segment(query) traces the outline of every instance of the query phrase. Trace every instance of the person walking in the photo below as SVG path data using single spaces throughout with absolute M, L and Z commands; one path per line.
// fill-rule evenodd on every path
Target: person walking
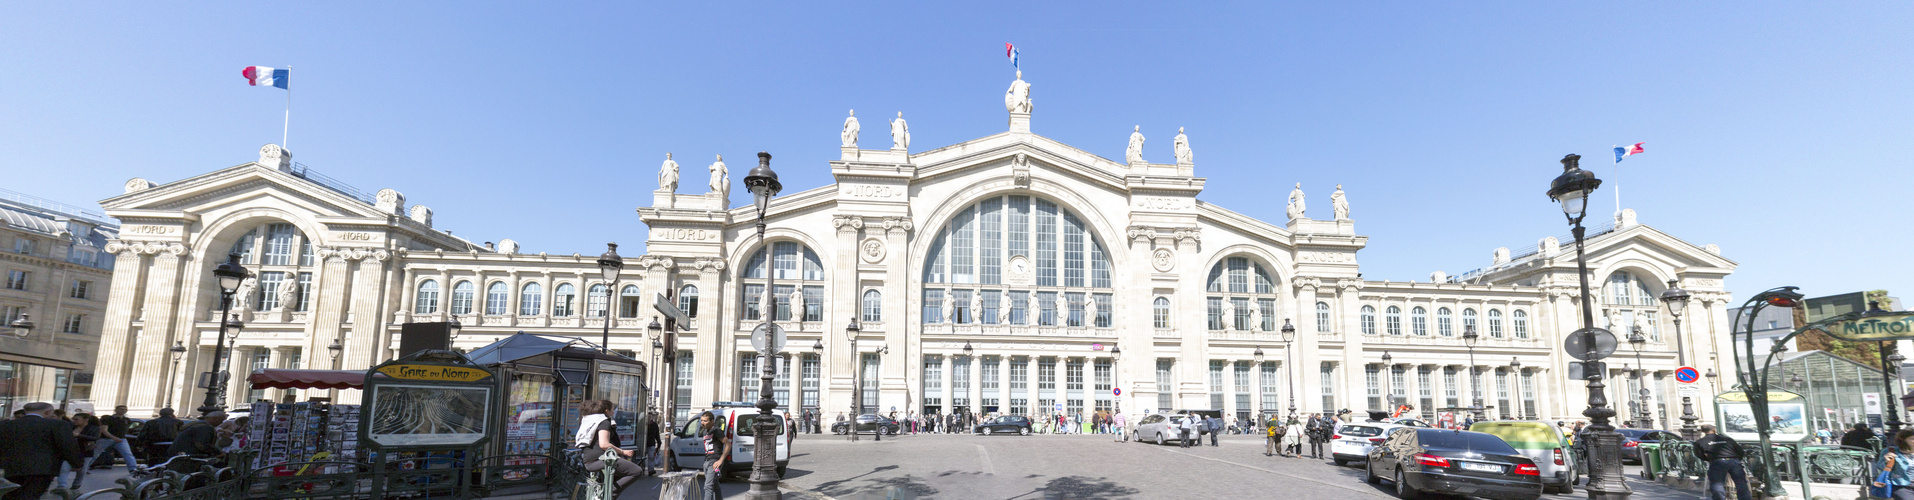
M 611 416 L 616 407 L 615 403 L 607 400 L 587 400 L 580 405 L 581 418 L 578 432 L 574 435 L 574 445 L 582 450 L 586 461 L 584 469 L 589 473 L 597 473 L 607 467 L 613 468 L 613 498 L 615 498 L 645 473 L 644 469 L 630 460 L 636 454 L 634 450 L 624 449 L 619 442 Z M 608 451 L 622 458 L 608 462 L 600 459 Z
M 1117 435 L 1115 441 L 1127 443 L 1129 441 L 1128 422 L 1127 415 L 1121 412 L 1116 412 L 1112 418 L 1112 429 Z
M 98 418 L 88 413 L 81 412 L 73 415 L 69 420 L 72 424 L 71 431 L 80 444 L 82 455 L 90 457 L 82 463 L 90 463 L 96 445 L 103 437 L 104 426 L 100 422 Z M 59 476 L 56 480 L 56 487 L 71 490 L 76 490 L 80 489 L 88 467 L 62 464 Z
M 1903 429 L 1895 434 L 1894 443 L 1884 450 L 1879 469 L 1885 471 L 1886 481 L 1874 481 L 1870 483 L 1876 488 L 1888 488 L 1888 498 L 1895 500 L 1914 500 L 1914 429 Z
M 1302 421 L 1293 416 L 1288 419 L 1283 438 L 1283 447 L 1287 452 L 1287 456 L 1295 458 L 1301 458 L 1302 448 L 1302 443 L 1305 437 L 1305 431 Z
M 159 412 L 160 416 L 146 422 L 140 429 L 139 440 L 142 450 L 150 460 L 161 457 L 177 436 L 178 432 L 184 423 L 174 416 L 174 410 L 170 408 L 162 408 Z
M 1213 416 L 1206 420 L 1208 428 L 1211 446 L 1215 447 L 1219 446 L 1218 440 L 1224 426 L 1221 418 Z
M 1311 416 L 1306 431 L 1310 446 L 1311 459 L 1322 459 L 1324 446 L 1329 440 L 1333 426 L 1326 417 L 1319 413 Z
M 52 418 L 53 405 L 43 402 L 32 402 L 21 407 L 22 416 L 0 422 L 0 470 L 5 470 L 5 479 L 21 486 L 0 499 L 9 500 L 37 500 L 48 490 L 62 465 L 77 469 L 83 467 L 83 456 L 70 422 Z
M 1707 476 L 1707 489 L 1710 499 L 1726 499 L 1727 495 L 1725 482 L 1732 476 L 1737 486 L 1736 498 L 1740 500 L 1751 500 L 1752 496 L 1748 485 L 1746 472 L 1742 460 L 1742 450 L 1738 442 L 1731 438 L 1717 434 L 1715 425 L 1705 424 L 1699 427 L 1704 436 L 1695 442 L 1693 454 L 1698 458 L 1708 463 Z
M 701 441 L 705 454 L 702 472 L 705 476 L 703 498 L 707 500 L 722 500 L 722 494 L 719 485 L 729 443 L 726 430 L 722 428 L 723 422 L 711 411 L 705 411 L 699 417 L 699 429 L 695 436 Z
M 1283 427 L 1278 419 L 1273 416 L 1269 416 L 1263 423 L 1264 433 L 1266 437 L 1266 441 L 1265 456 L 1273 456 L 1278 454 L 1283 431 Z
M 130 445 L 131 437 L 129 433 L 131 419 L 126 416 L 128 410 L 126 406 L 120 405 L 114 408 L 114 414 L 99 418 L 106 429 L 105 434 L 112 436 L 112 441 L 96 447 L 92 468 L 109 468 L 114 464 L 116 456 L 110 452 L 118 451 L 117 458 L 125 463 L 130 471 L 137 467 L 137 462 Z M 99 460 L 101 454 L 105 456 L 106 460 Z

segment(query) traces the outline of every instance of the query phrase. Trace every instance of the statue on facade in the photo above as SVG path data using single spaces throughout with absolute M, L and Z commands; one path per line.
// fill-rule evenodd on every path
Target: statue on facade
M 795 290 L 790 294 L 789 298 L 792 320 L 797 321 L 803 321 L 805 316 L 806 307 L 805 300 L 801 289 Z
M 716 161 L 708 167 L 710 174 L 710 192 L 719 194 L 720 198 L 728 200 L 728 194 L 730 187 L 728 173 L 728 168 L 722 159 L 722 155 L 716 155 Z
M 288 279 L 282 281 L 278 296 L 278 309 L 284 311 L 293 311 L 298 309 L 296 302 L 298 295 L 299 286 L 296 281 Z
M 1068 324 L 1069 304 L 1067 297 L 1063 294 L 1057 294 L 1054 299 L 1055 307 L 1062 319 L 1059 323 L 1066 325 Z
M 893 149 L 898 150 L 908 150 L 910 140 L 910 136 L 908 130 L 908 126 L 900 111 L 896 120 L 890 122 L 890 130 L 893 141 Z
M 230 308 L 236 312 L 242 312 L 250 310 L 253 305 L 253 297 L 256 287 L 257 279 L 245 279 L 233 295 L 232 294 Z
M 997 311 L 997 322 L 1007 325 L 1012 305 L 1011 295 L 1007 290 L 999 294 L 1000 299 L 999 303 L 999 307 Z
M 1093 297 L 1087 297 L 1084 301 L 1085 316 L 1084 321 L 1086 326 L 1094 327 L 1099 313 L 1099 307 Z
M 1290 220 L 1296 220 L 1305 218 L 1306 203 L 1305 202 L 1305 196 L 1300 186 L 1298 182 L 1289 196 L 1288 201 L 1287 215 Z
M 1344 193 L 1340 184 L 1338 184 L 1335 191 L 1332 194 L 1331 198 L 1334 214 L 1336 220 L 1349 220 L 1349 206 Z
M 1140 132 L 1140 125 L 1134 128 L 1126 149 L 1125 157 L 1128 164 L 1136 164 L 1143 163 L 1142 154 L 1142 150 L 1145 140 L 1144 136 Z
M 842 147 L 848 148 L 857 147 L 861 130 L 861 126 L 855 115 L 854 108 L 850 113 L 849 117 L 845 120 L 841 134 Z
M 955 304 L 954 297 L 954 291 L 945 288 L 941 303 L 942 313 L 947 321 L 954 324 L 958 315 Z
M 1193 164 L 1193 152 L 1190 147 L 1187 136 L 1182 127 L 1179 127 L 1178 133 L 1173 140 L 1173 148 L 1177 164 L 1182 165 L 1189 165 Z
M 1008 112 L 1015 113 L 1030 113 L 1034 107 L 1030 94 L 1030 84 L 1021 79 L 1021 72 L 1019 69 L 1016 73 L 1016 78 L 1006 92 L 1005 103 Z
M 678 163 L 673 160 L 672 153 L 667 153 L 666 159 L 661 166 L 659 177 L 660 190 L 670 192 L 675 192 L 678 187 L 680 178 L 680 169 Z
M 1222 304 L 1221 311 L 1221 322 L 1223 326 L 1222 330 L 1234 330 L 1234 319 L 1236 311 L 1232 301 L 1225 299 Z
M 1255 331 L 1267 331 L 1264 327 L 1264 317 L 1260 307 L 1251 307 L 1249 314 L 1249 329 Z
M 974 322 L 983 323 L 984 319 L 982 315 L 982 305 L 981 298 L 982 292 L 973 292 L 967 305 L 970 310 L 970 316 Z

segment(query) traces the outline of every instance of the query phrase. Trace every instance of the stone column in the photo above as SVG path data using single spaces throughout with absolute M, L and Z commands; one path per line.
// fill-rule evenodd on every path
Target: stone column
M 693 365 L 694 381 L 706 381 L 693 384 L 692 408 L 708 408 L 713 401 L 724 400 L 728 394 L 737 394 L 738 383 L 735 372 L 740 359 L 733 337 L 733 329 L 740 315 L 726 313 L 726 309 L 720 305 L 706 307 L 704 303 L 707 296 L 716 298 L 719 304 L 733 303 L 732 298 L 738 298 L 741 290 L 726 289 L 720 272 L 700 270 L 693 283 L 699 288 L 701 314 L 694 321 L 693 333 L 698 343 Z M 774 313 L 774 304 L 765 304 L 765 311 Z M 681 280 L 688 278 L 680 267 Z
M 327 249 L 318 250 L 321 265 L 313 281 L 313 306 L 307 315 L 311 334 L 307 342 L 308 352 L 324 356 L 308 360 L 305 364 L 315 368 L 338 369 L 327 347 L 337 340 L 343 346 L 342 326 L 346 316 L 346 306 L 349 298 L 348 293 L 349 264 L 344 256 Z
M 350 268 L 356 260 L 357 265 L 351 280 L 349 298 L 351 305 L 346 317 L 352 324 L 343 343 L 344 349 L 339 365 L 341 369 L 367 369 L 387 359 L 385 324 L 393 319 L 390 315 L 394 312 L 380 306 L 387 293 L 394 293 L 402 300 L 408 297 L 403 291 L 407 287 L 400 271 L 386 269 L 387 256 L 382 249 L 370 253 L 354 249 L 346 258 L 345 267 Z M 357 404 L 362 396 L 361 391 L 339 391 L 337 403 Z M 411 304 L 401 304 L 398 309 L 409 309 Z
M 158 399 L 134 400 L 128 397 L 127 390 L 132 381 L 133 355 L 137 348 L 137 335 L 132 326 L 140 297 L 142 276 L 147 267 L 141 253 L 129 247 L 108 248 L 116 256 L 110 290 L 106 297 L 107 305 L 102 322 L 101 341 L 95 368 L 94 400 L 101 403 L 128 404 L 130 411 L 137 412 L 155 408 L 164 401 Z
M 880 407 L 896 406 L 911 407 L 908 369 L 918 364 L 910 361 L 921 354 L 923 342 L 921 312 L 909 306 L 917 302 L 911 299 L 913 292 L 921 287 L 907 271 L 915 266 L 909 251 L 909 242 L 915 223 L 907 216 L 887 217 L 883 222 L 883 236 L 886 249 L 885 296 L 885 311 L 895 311 L 903 314 L 887 314 L 881 344 L 889 347 L 889 354 L 880 356 L 879 396 L 877 402 Z M 867 352 L 876 347 L 860 345 L 859 350 Z M 852 362 L 856 364 L 861 356 L 852 356 Z
M 1176 395 L 1172 400 L 1175 408 L 1207 408 L 1207 377 L 1209 350 L 1206 287 L 1203 279 L 1183 279 L 1178 281 L 1176 305 L 1178 313 L 1177 329 L 1182 336 L 1173 370 Z M 1178 230 L 1175 236 L 1178 268 L 1193 272 L 1194 276 L 1204 276 L 1207 271 L 1195 229 Z M 1230 319 L 1224 318 L 1225 327 L 1230 326 Z
M 1335 390 L 1339 405 L 1338 409 L 1349 408 L 1356 412 L 1362 409 L 1357 401 L 1350 400 L 1351 395 L 1363 395 L 1363 372 L 1366 345 L 1372 338 L 1362 332 L 1361 311 L 1363 304 L 1360 294 L 1363 285 L 1360 279 L 1344 278 L 1338 284 L 1339 299 L 1344 325 L 1352 325 L 1347 328 L 1343 337 L 1345 341 L 1339 365 L 1335 368 L 1341 373 Z
M 1320 355 L 1321 334 L 1318 328 L 1315 305 L 1318 301 L 1318 291 L 1320 280 L 1314 277 L 1299 277 L 1295 280 L 1297 295 L 1295 310 L 1297 334 L 1294 344 L 1299 347 L 1295 357 L 1287 361 L 1296 363 L 1297 367 L 1292 367 L 1292 372 L 1296 377 L 1296 383 L 1292 385 L 1300 392 L 1302 387 L 1308 387 L 1313 383 L 1319 384 L 1319 374 L 1303 367 L 1318 366 Z M 1321 403 L 1298 397 L 1297 404 L 1298 412 L 1309 412 Z M 1289 401 L 1284 400 L 1285 410 Z
M 181 331 L 191 332 L 191 324 L 202 308 L 191 296 L 197 293 L 199 281 L 190 277 L 182 277 L 182 267 L 199 267 L 186 265 L 187 248 L 180 244 L 172 244 L 153 256 L 153 264 L 146 285 L 146 305 L 141 308 L 145 313 L 138 339 L 133 346 L 135 353 L 126 373 L 126 399 L 130 401 L 153 401 L 163 399 L 161 388 L 148 382 L 156 380 L 164 373 L 163 360 L 169 359 L 171 343 Z
M 830 285 L 831 304 L 827 305 L 821 334 L 825 350 L 820 361 L 821 409 L 839 408 L 847 409 L 856 399 L 840 399 L 832 396 L 851 393 L 851 378 L 855 371 L 856 356 L 850 354 L 850 345 L 845 336 L 845 328 L 854 317 L 861 320 L 862 290 L 858 278 L 859 257 L 862 253 L 858 241 L 864 222 L 861 216 L 835 216 L 833 220 L 836 231 L 835 245 L 839 251 L 833 252 Z M 885 301 L 882 319 L 892 319 L 901 326 L 903 310 L 891 308 L 888 302 L 893 294 L 886 291 L 879 291 Z M 886 252 L 886 260 L 902 258 L 896 253 Z M 871 327 L 881 327 L 881 322 Z

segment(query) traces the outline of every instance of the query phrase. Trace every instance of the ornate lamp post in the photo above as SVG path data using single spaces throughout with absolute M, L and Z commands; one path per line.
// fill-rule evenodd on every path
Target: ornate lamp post
M 612 312 L 614 291 L 617 286 L 617 280 L 624 264 L 621 256 L 616 253 L 617 243 L 607 243 L 608 250 L 597 259 L 597 263 L 601 271 L 601 277 L 607 284 L 605 295 L 606 304 L 603 310 L 603 330 L 601 340 L 601 351 L 609 353 L 609 329 L 613 320 Z M 762 232 L 762 223 L 760 223 L 760 235 Z
M 975 351 L 970 342 L 967 340 L 961 350 L 961 357 L 973 363 L 975 359 L 974 354 Z M 973 405 L 966 405 L 959 416 L 961 420 L 967 418 L 969 414 L 974 413 Z M 966 389 L 965 400 L 969 402 L 968 393 L 968 389 Z M 977 370 L 982 371 L 979 365 Z
M 1884 381 L 1888 383 L 1886 398 L 1890 404 L 1886 405 L 1888 418 L 1885 423 L 1891 434 L 1899 431 L 1903 424 L 1899 417 L 1899 407 L 1903 406 L 1900 402 L 1898 389 L 1901 384 L 1901 367 L 1906 357 L 1897 352 L 1885 357 L 1884 370 Z M 1893 342 L 1883 342 L 1883 344 L 1891 346 Z M 1887 351 L 1884 347 L 1883 352 Z
M 448 334 L 448 340 L 456 340 L 460 335 L 463 326 L 455 314 L 448 314 L 447 330 Z
M 815 420 L 808 421 L 803 423 L 811 429 L 811 433 L 821 433 L 822 409 L 820 400 L 819 410 L 811 415 Z M 820 365 L 822 362 L 822 355 L 825 347 L 822 341 L 822 335 L 816 340 L 811 348 L 815 357 L 819 358 Z
M 1479 386 L 1478 368 L 1474 362 L 1473 353 L 1473 348 L 1479 340 L 1479 334 L 1475 332 L 1474 325 L 1465 325 L 1462 338 L 1468 350 L 1469 362 L 1469 376 L 1472 395 L 1471 413 L 1474 420 L 1479 421 L 1484 419 L 1483 410 L 1482 392 Z
M 1265 360 L 1265 352 L 1258 346 L 1253 351 L 1252 355 L 1256 368 L 1260 372 L 1263 368 L 1263 364 Z M 1273 417 L 1266 417 L 1264 418 L 1259 418 L 1258 421 L 1265 421 L 1269 418 L 1275 418 Z
M 1294 396 L 1294 370 L 1291 360 L 1292 344 L 1296 336 L 1296 329 L 1287 317 L 1280 330 L 1285 346 L 1285 374 L 1288 397 L 1288 417 L 1293 419 L 1296 415 L 1296 408 Z
M 1755 357 L 1752 332 L 1755 320 L 1761 309 L 1772 306 L 1792 309 L 1802 304 L 1804 295 L 1795 291 L 1798 287 L 1786 286 L 1765 291 L 1750 298 L 1742 308 L 1749 319 L 1738 339 L 1743 342 L 1742 350 L 1729 349 L 1735 354 L 1739 385 L 1748 399 L 1760 439 L 1760 450 L 1772 448 L 1767 377 L 1770 372 Z M 1771 472 L 1773 468 L 1772 457 L 1764 453 L 1756 457 L 1760 462 L 1759 466 L 1751 468 L 1757 477 L 1764 496 L 1775 497 L 1786 495 L 1778 480 Z M 1777 340 L 1773 347 L 1777 350 L 1785 349 L 1785 338 Z
M 21 313 L 18 318 L 9 324 L 15 337 L 24 339 L 30 336 L 35 324 L 29 320 L 29 314 Z
M 1678 366 L 1687 366 L 1685 355 L 1685 344 L 1681 327 L 1683 313 L 1691 298 L 1691 293 L 1678 287 L 1679 280 L 1670 279 L 1666 290 L 1660 296 L 1661 302 L 1667 306 L 1673 321 L 1677 346 Z M 1693 413 L 1692 396 L 1681 395 L 1682 410 L 1680 434 L 1686 439 L 1691 441 L 1700 437 L 1696 422 L 1699 418 Z
M 211 368 L 204 403 L 197 409 L 201 414 L 224 409 L 224 404 L 219 399 L 225 388 L 224 358 L 226 353 L 226 341 L 228 337 L 236 338 L 240 329 L 237 322 L 232 320 L 230 312 L 234 295 L 244 280 L 251 277 L 251 272 L 241 265 L 237 254 L 229 254 L 228 261 L 217 266 L 212 272 L 215 276 L 220 290 L 222 309 L 221 325 L 222 333 L 218 338 Z
M 1637 358 L 1636 367 L 1632 374 L 1640 388 L 1635 398 L 1640 402 L 1637 406 L 1636 427 L 1645 429 L 1654 427 L 1649 406 L 1649 396 L 1650 392 L 1646 386 L 1646 381 L 1644 376 L 1645 366 L 1641 357 L 1641 351 L 1647 341 L 1639 326 L 1631 327 L 1631 332 L 1628 338 L 1628 342 L 1634 350 Z
M 651 396 L 652 402 L 649 407 L 655 409 L 661 408 L 663 396 L 662 389 L 666 384 L 666 375 L 658 364 L 663 348 L 662 340 L 663 327 L 658 317 L 654 315 L 653 321 L 646 328 L 647 334 L 651 342 L 651 362 L 648 366 L 650 378 L 650 386 L 655 396 Z
M 853 316 L 845 331 L 846 337 L 850 347 L 852 382 L 852 395 L 853 403 L 851 408 L 852 412 L 847 423 L 847 432 L 853 442 L 859 441 L 856 426 L 856 418 L 862 414 L 861 374 L 861 354 L 858 350 L 857 343 L 861 328 L 857 317 Z
M 1395 402 L 1393 398 L 1392 386 L 1393 358 L 1389 351 L 1385 350 L 1381 356 L 1382 366 L 1380 377 L 1383 383 L 1384 392 L 1382 399 L 1384 404 L 1382 409 L 1385 414 L 1393 416 L 1395 409 Z
M 760 396 L 757 406 L 760 410 L 760 416 L 755 423 L 755 444 L 752 473 L 750 479 L 751 487 L 747 494 L 749 498 L 770 499 L 782 498 L 777 488 L 778 475 L 775 468 L 776 440 L 780 424 L 772 419 L 777 403 L 772 397 L 775 365 L 772 361 L 776 353 L 762 353 L 766 360 L 760 375 Z M 771 155 L 766 152 L 758 152 L 759 164 L 746 174 L 743 182 L 748 191 L 753 195 L 757 218 L 756 225 L 758 240 L 762 244 L 766 229 L 766 214 L 770 200 L 780 192 L 781 186 L 777 175 L 769 166 Z M 763 315 L 763 324 L 767 334 L 772 332 L 774 315 Z M 766 291 L 775 290 L 767 274 Z M 615 259 L 615 254 L 608 252 Z
M 1522 375 L 1522 365 L 1518 358 L 1512 357 L 1510 365 L 1511 373 L 1519 379 Z M 1515 419 L 1520 420 L 1523 416 L 1520 404 L 1515 401 L 1511 401 L 1512 408 L 1509 409 L 1509 413 Z M 1520 385 L 1517 385 L 1519 395 Z
M 1590 480 L 1586 488 L 1590 499 L 1626 499 L 1632 494 L 1622 478 L 1622 465 L 1620 459 L 1621 437 L 1608 421 L 1616 413 L 1608 406 L 1601 370 L 1593 369 L 1599 367 L 1598 334 L 1593 325 L 1593 312 L 1589 290 L 1585 246 L 1585 228 L 1582 224 L 1590 194 L 1603 182 L 1591 172 L 1579 168 L 1580 155 L 1570 154 L 1561 159 L 1564 172 L 1553 180 L 1547 194 L 1553 200 L 1559 202 L 1576 241 L 1578 278 L 1581 295 L 1582 328 L 1570 335 L 1581 335 L 1587 349 L 1584 373 L 1587 377 L 1588 407 L 1582 414 L 1589 417 L 1591 425 L 1587 429 L 1590 445 Z
M 164 403 L 162 408 L 170 408 L 174 391 L 173 385 L 178 377 L 179 364 L 187 350 L 182 341 L 177 341 L 169 350 L 171 354 L 172 366 L 172 370 L 168 372 L 167 383 L 164 388 L 166 394 Z
M 1121 351 L 1120 346 L 1113 345 L 1110 351 L 1112 362 L 1112 379 L 1114 388 L 1121 388 L 1120 381 L 1121 363 L 1120 365 Z M 1121 414 L 1121 395 L 1113 395 L 1113 409 L 1116 414 Z M 1116 432 L 1123 433 L 1120 429 Z

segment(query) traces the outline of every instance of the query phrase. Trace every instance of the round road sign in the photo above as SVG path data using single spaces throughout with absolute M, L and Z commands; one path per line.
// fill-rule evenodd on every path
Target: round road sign
M 784 329 L 774 323 L 762 323 L 753 330 L 750 336 L 750 341 L 753 348 L 763 355 L 775 355 L 781 352 L 786 344 L 787 336 Z
M 1612 354 L 1617 346 L 1617 340 L 1614 334 L 1605 329 L 1597 328 L 1577 329 L 1565 337 L 1564 344 L 1565 353 L 1578 360 L 1589 361 L 1589 348 L 1586 344 L 1587 332 L 1592 330 L 1595 338 L 1595 360 L 1604 359 Z
M 1119 396 L 1122 394 L 1122 390 L 1119 388 L 1113 388 L 1113 395 Z
M 1681 383 L 1686 384 L 1692 384 L 1697 382 L 1700 377 L 1700 373 L 1693 367 L 1687 366 L 1683 366 L 1674 371 L 1675 378 Z

